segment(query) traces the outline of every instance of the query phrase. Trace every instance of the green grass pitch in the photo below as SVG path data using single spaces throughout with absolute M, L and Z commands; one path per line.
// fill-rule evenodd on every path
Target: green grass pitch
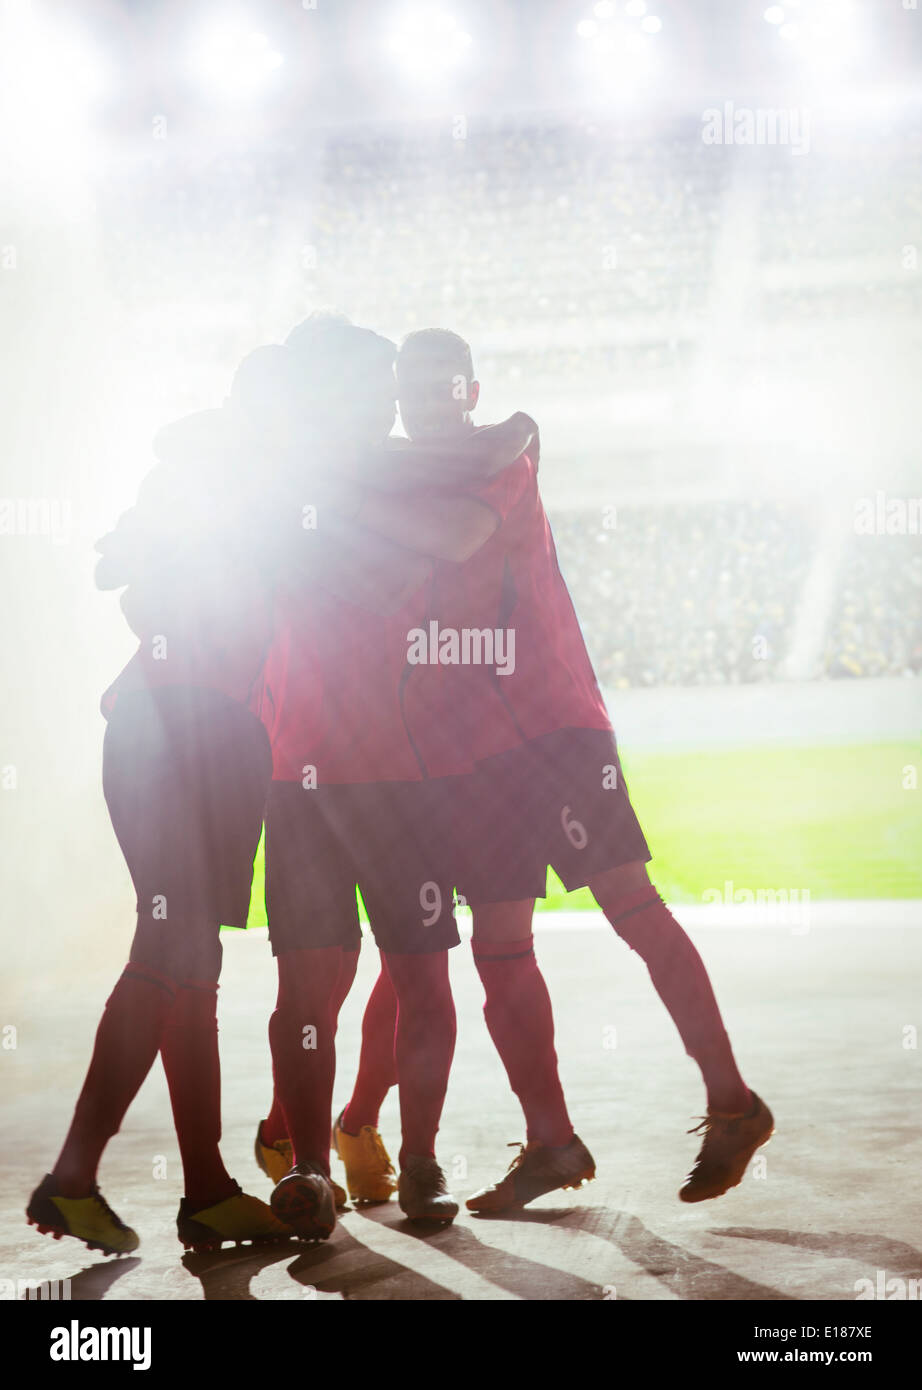
M 729 879 L 735 888 L 809 890 L 811 900 L 922 898 L 922 786 L 912 788 L 913 773 L 922 781 L 922 748 L 905 741 L 843 745 L 750 747 L 691 753 L 638 753 L 622 755 L 629 791 L 654 856 L 650 871 L 664 897 L 673 902 L 700 902 L 705 889 L 722 889 Z M 548 897 L 537 905 L 543 911 L 592 909 L 595 902 L 586 889 L 568 895 L 553 873 L 548 874 Z M 257 856 L 249 926 L 265 926 L 263 845 Z

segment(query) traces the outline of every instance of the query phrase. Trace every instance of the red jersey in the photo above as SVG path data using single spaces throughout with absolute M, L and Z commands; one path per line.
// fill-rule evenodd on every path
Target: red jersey
M 414 634 L 427 633 L 438 605 L 433 570 L 396 612 L 385 616 L 330 592 L 328 569 L 321 562 L 309 583 L 300 583 L 278 593 L 276 634 L 266 666 L 262 715 L 272 741 L 275 780 L 322 784 L 419 780 L 426 777 L 460 775 L 474 770 L 462 701 L 451 698 L 459 718 L 445 718 L 446 705 L 455 680 L 469 681 L 467 668 L 428 667 L 423 677 L 410 658 L 417 643 Z M 402 548 L 370 535 L 363 542 L 358 563 L 376 593 L 400 584 Z M 478 499 L 503 514 L 517 486 L 508 469 L 477 492 Z M 523 429 L 516 418 L 482 434 L 479 449 L 509 449 L 509 438 Z M 438 492 L 446 474 L 433 466 L 433 486 L 415 489 L 416 496 L 427 498 Z
M 501 524 L 476 554 L 462 564 L 440 563 L 434 573 L 432 602 L 438 633 L 459 633 L 460 661 L 454 665 L 449 639 L 442 639 L 446 660 L 432 663 L 433 627 L 426 653 L 430 660 L 415 666 L 408 684 L 406 706 L 411 713 L 410 730 L 417 745 L 426 744 L 433 724 L 460 741 L 467 755 L 475 762 L 560 728 L 612 728 L 567 587 L 559 569 L 554 542 L 539 493 L 535 466 L 526 455 L 488 483 L 467 493 L 495 511 Z M 492 661 L 480 660 L 491 651 L 485 634 L 492 634 Z M 440 776 L 443 768 L 437 760 L 428 771 Z
M 442 735 L 422 736 L 422 749 L 415 744 L 404 707 L 409 633 L 427 619 L 431 587 L 427 581 L 393 614 L 383 616 L 317 587 L 293 587 L 276 595 L 276 633 L 265 667 L 261 715 L 271 737 L 274 780 L 302 782 L 305 786 L 420 780 L 431 772 L 426 760 L 435 745 L 441 750 L 441 765 L 456 771 L 471 771 L 473 764 L 462 748 L 445 748 Z

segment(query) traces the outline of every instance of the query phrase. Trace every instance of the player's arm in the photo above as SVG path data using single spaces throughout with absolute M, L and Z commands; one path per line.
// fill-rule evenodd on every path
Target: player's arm
M 453 488 L 488 480 L 508 467 L 527 451 L 536 464 L 539 445 L 538 428 L 534 420 L 523 412 L 517 412 L 504 422 L 472 431 L 465 439 L 423 445 L 396 439 L 389 441 L 385 448 L 364 453 L 350 464 L 349 475 L 357 483 L 389 492 L 406 490 L 415 486 Z
M 321 587 L 340 598 L 385 617 L 398 610 L 406 601 L 431 575 L 432 565 L 429 559 L 363 528 L 326 509 L 317 530 L 301 535 L 296 553 L 288 551 L 288 560 L 302 580 Z
M 438 560 L 464 562 L 477 552 L 499 526 L 502 517 L 494 510 L 474 497 L 442 495 L 422 497 L 377 494 L 365 494 L 354 516 L 354 521 L 363 528 L 409 551 Z
M 437 560 L 462 562 L 478 551 L 502 522 L 503 510 L 474 494 L 437 492 L 388 494 L 367 490 L 347 478 L 316 480 L 314 491 L 321 500 L 317 508 L 318 518 L 337 516 L 370 540 L 374 536 L 413 553 Z M 484 492 L 496 491 L 498 484 L 482 485 Z
M 494 533 L 520 498 L 534 474 L 534 466 L 527 456 L 523 456 L 495 478 L 453 493 L 430 489 L 421 492 L 384 495 L 380 492 L 366 492 L 340 479 L 337 507 L 348 508 L 348 515 L 353 522 L 409 550 L 440 560 L 461 563 L 471 558 Z M 351 489 L 351 502 L 347 500 Z

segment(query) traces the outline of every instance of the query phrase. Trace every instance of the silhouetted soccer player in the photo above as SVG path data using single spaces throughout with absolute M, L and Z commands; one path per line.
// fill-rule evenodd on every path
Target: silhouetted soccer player
M 466 564 L 436 567 L 431 614 L 441 631 L 500 629 L 515 633 L 515 670 L 504 676 L 485 666 L 418 666 L 413 674 L 426 720 L 455 730 L 478 764 L 475 776 L 459 780 L 455 829 L 467 860 L 458 885 L 474 911 L 473 950 L 486 994 L 485 1019 L 526 1117 L 526 1143 L 505 1178 L 467 1201 L 473 1211 L 494 1212 L 517 1207 L 554 1188 L 572 1185 L 593 1174 L 592 1158 L 572 1131 L 557 1073 L 550 1001 L 532 949 L 531 920 L 535 897 L 546 892 L 546 867 L 551 863 L 569 891 L 587 885 L 617 932 L 643 959 L 691 1057 L 699 1064 L 708 1094 L 703 1145 L 679 1196 L 686 1202 L 716 1197 L 740 1181 L 752 1154 L 772 1134 L 772 1116 L 738 1071 L 701 956 L 651 885 L 646 867 L 650 854 L 628 797 L 611 727 L 556 556 L 537 486 L 537 453 L 501 475 L 499 508 L 495 480 L 481 494 L 485 505 L 497 507 L 496 530 Z M 468 345 L 455 334 L 433 329 L 409 335 L 398 356 L 398 390 L 403 421 L 411 438 L 423 444 L 467 437 L 475 429 L 470 416 L 479 395 Z M 360 1068 L 354 1096 L 366 1105 L 366 1124 L 383 1095 L 374 1075 Z M 372 1000 L 382 1013 L 384 988 L 380 981 Z M 374 1054 L 370 1036 L 362 1060 Z M 399 539 L 414 546 L 410 530 Z
M 28 1217 L 44 1232 L 73 1235 L 108 1253 L 134 1250 L 139 1237 L 114 1214 L 95 1185 L 98 1162 L 159 1051 L 166 1072 L 184 1170 L 185 1193 L 177 1221 L 180 1240 L 196 1249 L 234 1239 L 290 1238 L 292 1233 L 262 1202 L 241 1192 L 220 1159 L 220 1097 L 215 1005 L 221 958 L 219 925 L 245 926 L 256 850 L 271 772 L 271 753 L 264 727 L 254 713 L 261 697 L 259 679 L 272 636 L 274 591 L 297 571 L 314 583 L 319 565 L 325 583 L 364 600 L 391 601 L 381 576 L 368 574 L 370 541 L 358 550 L 331 526 L 304 549 L 304 495 L 319 497 L 324 433 L 318 403 L 306 392 L 291 350 L 273 347 L 257 350 L 239 368 L 227 407 L 189 417 L 162 431 L 155 445 L 161 461 L 142 485 L 138 504 L 101 543 L 97 582 L 101 588 L 125 588 L 121 606 L 141 642 L 135 656 L 102 699 L 108 719 L 102 776 L 108 808 L 137 892 L 137 925 L 128 963 L 106 1006 L 88 1073 L 62 1153 L 29 1202 Z M 356 440 L 372 440 L 363 431 L 381 404 L 359 377 L 349 401 Z M 414 586 L 427 564 L 402 551 L 398 593 L 408 573 Z
M 257 1159 L 278 1181 L 272 1197 L 273 1210 L 305 1237 L 324 1239 L 335 1226 L 336 1193 L 329 1174 L 330 1123 L 335 1057 L 336 1014 L 354 973 L 359 937 L 355 890 L 360 885 L 392 994 L 387 1049 L 399 1085 L 402 1131 L 398 1188 L 402 1208 L 411 1219 L 450 1221 L 458 1211 L 435 1157 L 435 1140 L 453 1054 L 455 1023 L 447 970 L 447 950 L 458 941 L 452 910 L 453 869 L 444 824 L 458 773 L 472 764 L 453 742 L 445 745 L 450 765 L 430 776 L 407 732 L 403 695 L 407 629 L 425 619 L 431 566 L 425 564 L 410 592 L 382 615 L 379 606 L 298 582 L 278 592 L 276 633 L 265 671 L 264 714 L 273 747 L 274 772 L 267 810 L 266 890 L 270 938 L 279 969 L 279 999 L 269 1027 L 277 1098 L 257 1133 Z M 317 529 L 348 533 L 376 556 L 370 568 L 384 585 L 396 561 L 401 577 L 412 552 L 388 542 L 387 533 L 412 524 L 421 552 L 464 559 L 483 538 L 483 508 L 451 495 L 384 496 L 381 487 L 407 487 L 420 472 L 415 456 L 361 447 L 375 430 L 356 436 L 356 381 L 381 404 L 376 434 L 382 444 L 395 418 L 394 345 L 353 328 L 330 323 L 320 334 L 309 320 L 286 345 L 299 356 L 305 390 L 323 400 L 324 446 L 354 485 L 351 500 L 322 512 Z M 512 460 L 521 448 L 500 430 L 486 433 L 454 468 L 461 474 L 494 467 L 493 450 Z M 382 1149 L 375 1194 L 349 1187 L 356 1197 L 387 1197 L 395 1186 L 394 1170 Z M 529 431 L 513 425 L 511 438 L 523 441 Z
M 243 361 L 224 410 L 205 412 L 161 433 L 155 446 L 161 460 L 141 485 L 138 503 L 101 542 L 96 584 L 103 589 L 125 588 L 121 606 L 140 639 L 138 651 L 102 699 L 108 722 L 104 743 L 103 785 L 107 806 L 137 893 L 137 922 L 128 962 L 106 1005 L 88 1072 L 63 1149 L 28 1204 L 27 1215 L 44 1232 L 73 1235 L 108 1254 L 136 1249 L 139 1237 L 117 1217 L 99 1192 L 95 1176 L 104 1147 L 117 1130 L 159 1051 L 164 1063 L 183 1166 L 185 1191 L 177 1221 L 179 1238 L 189 1247 L 219 1245 L 224 1239 L 288 1239 L 292 1234 L 262 1201 L 243 1193 L 222 1163 L 216 994 L 221 962 L 220 925 L 246 926 L 253 866 L 272 766 L 266 730 L 249 707 L 270 638 L 272 568 L 283 538 L 277 531 L 270 477 L 253 470 L 250 424 L 276 401 L 285 362 L 282 348 L 263 348 Z M 216 438 L 220 447 L 188 450 L 188 440 Z

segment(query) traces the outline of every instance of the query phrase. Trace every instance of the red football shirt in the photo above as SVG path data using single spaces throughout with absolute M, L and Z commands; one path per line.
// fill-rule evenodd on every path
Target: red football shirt
M 263 687 L 262 715 L 273 745 L 273 779 L 319 785 L 421 780 L 427 770 L 412 741 L 403 710 L 402 690 L 407 651 L 407 633 L 425 619 L 429 585 L 424 583 L 396 613 L 384 617 L 320 589 L 293 589 L 277 595 L 276 636 L 267 659 Z
M 422 748 L 441 733 L 441 745 L 449 733 L 475 762 L 560 728 L 612 728 L 571 599 L 558 564 L 552 535 L 538 490 L 536 468 L 525 455 L 490 482 L 467 493 L 497 512 L 501 525 L 475 555 L 462 564 L 439 563 L 432 584 L 432 615 L 440 632 L 500 631 L 493 648 L 503 659 L 489 664 L 419 664 L 412 669 L 405 697 L 414 742 Z M 440 776 L 445 766 L 434 756 L 428 771 Z

